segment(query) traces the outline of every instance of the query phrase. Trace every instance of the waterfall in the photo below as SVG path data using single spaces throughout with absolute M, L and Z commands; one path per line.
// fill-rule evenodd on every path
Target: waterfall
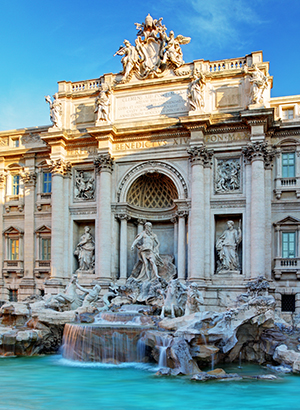
M 214 370 L 214 367 L 215 355 L 213 352 L 211 355 L 211 370 Z
M 95 325 L 67 324 L 64 330 L 62 352 L 64 358 L 71 360 L 89 362 L 99 362 L 117 364 L 127 362 L 140 362 L 144 360 L 145 356 L 145 345 L 143 328 L 123 326 L 103 326 Z
M 156 347 L 158 348 L 159 352 L 159 359 L 158 363 L 159 367 L 167 367 L 167 350 L 170 346 L 172 341 L 172 338 L 167 335 L 166 336 L 156 335 Z

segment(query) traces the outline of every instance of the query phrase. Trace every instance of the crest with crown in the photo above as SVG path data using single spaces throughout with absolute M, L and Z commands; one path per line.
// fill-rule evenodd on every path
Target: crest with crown
M 134 75 L 139 79 L 153 78 L 162 76 L 167 68 L 177 71 L 184 63 L 181 45 L 190 43 L 190 37 L 185 37 L 181 35 L 175 37 L 173 31 L 166 33 L 167 29 L 162 23 L 163 18 L 153 19 L 149 13 L 144 23 L 134 23 L 138 31 L 134 46 L 128 40 L 124 40 L 124 43 L 115 54 L 122 56 L 121 60 L 123 67 L 121 80 L 118 83 L 127 83 Z

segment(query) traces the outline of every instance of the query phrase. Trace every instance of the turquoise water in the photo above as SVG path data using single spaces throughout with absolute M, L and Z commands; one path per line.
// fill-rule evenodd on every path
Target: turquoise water
M 48 356 L 28 358 L 0 358 L 0 410 L 80 410 L 84 409 L 93 410 L 146 410 L 167 409 L 236 410 L 281 409 L 300 410 L 300 377 L 291 375 L 285 375 L 274 381 L 226 381 L 199 383 L 190 381 L 184 378 L 161 378 L 154 376 L 155 368 L 144 365 L 136 365 L 137 368 L 125 366 L 121 367 L 97 364 L 93 365 L 71 363 L 59 356 Z M 234 364 L 227 371 L 255 374 L 262 373 L 257 367 L 247 366 L 240 371 Z M 264 373 L 271 373 L 268 369 Z

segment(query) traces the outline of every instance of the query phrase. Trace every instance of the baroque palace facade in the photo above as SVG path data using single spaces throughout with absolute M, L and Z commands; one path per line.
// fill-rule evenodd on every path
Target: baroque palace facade
M 80 283 L 89 286 L 98 282 L 106 290 L 110 282 L 124 283 L 131 274 L 138 257 L 131 246 L 146 221 L 150 222 L 160 243 L 159 254 L 175 263 L 179 280 L 197 282 L 201 288 L 207 309 L 224 309 L 243 291 L 251 278 L 263 277 L 268 280 L 279 310 L 300 313 L 300 96 L 270 98 L 273 78 L 269 74 L 269 63 L 263 61 L 262 52 L 254 52 L 244 57 L 218 61 L 195 60 L 191 63 L 183 63 L 182 50 L 190 39 L 167 31 L 161 20 L 153 20 L 149 15 L 143 24 L 136 24 L 138 31 L 134 46 L 126 40 L 116 54 L 122 56 L 123 71 L 118 74 L 105 74 L 97 79 L 75 82 L 60 81 L 54 98 L 45 97 L 50 106 L 51 127 L 38 127 L 0 132 L 0 228 L 1 300 L 21 300 L 30 295 L 59 293 L 75 271 Z

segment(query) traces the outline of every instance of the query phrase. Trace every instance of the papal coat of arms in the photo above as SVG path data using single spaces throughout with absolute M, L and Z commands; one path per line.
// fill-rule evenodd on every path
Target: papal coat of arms
M 144 23 L 134 23 L 138 31 L 134 46 L 128 40 L 124 40 L 124 43 L 115 54 L 122 56 L 121 60 L 123 67 L 121 83 L 128 82 L 134 73 L 138 79 L 142 79 L 158 77 L 169 67 L 176 70 L 184 64 L 182 51 L 180 45 L 190 43 L 190 37 L 185 37 L 181 35 L 175 37 L 173 31 L 170 31 L 168 36 L 166 33 L 166 28 L 162 23 L 162 18 L 158 19 L 154 19 L 148 14 Z

